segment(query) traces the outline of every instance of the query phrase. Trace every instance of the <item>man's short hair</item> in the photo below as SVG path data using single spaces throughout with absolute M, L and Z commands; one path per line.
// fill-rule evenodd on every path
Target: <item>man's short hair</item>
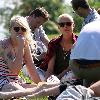
M 43 8 L 45 7 L 39 7 L 37 8 L 30 13 L 29 16 L 31 16 L 35 15 L 35 17 L 42 17 L 46 20 L 50 19 L 49 18 L 49 15 L 47 11 L 45 11 L 47 10 Z
M 85 8 L 83 9 L 88 9 L 90 7 L 88 1 L 89 0 L 72 0 L 71 3 L 74 10 L 76 10 L 80 7 Z
M 100 16 L 100 9 L 99 7 L 97 11 Z

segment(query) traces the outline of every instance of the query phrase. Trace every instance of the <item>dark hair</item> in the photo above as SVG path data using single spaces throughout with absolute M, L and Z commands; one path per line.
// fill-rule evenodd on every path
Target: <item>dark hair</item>
M 38 8 L 37 8 L 30 13 L 29 16 L 31 16 L 35 15 L 35 17 L 42 17 L 46 20 L 50 19 L 49 18 L 49 14 L 48 13 L 44 8 L 45 7 L 40 7 Z
M 74 10 L 76 10 L 80 7 L 85 8 L 83 9 L 88 9 L 90 7 L 88 1 L 86 0 L 72 0 L 71 3 Z
M 100 7 L 97 11 L 100 16 Z

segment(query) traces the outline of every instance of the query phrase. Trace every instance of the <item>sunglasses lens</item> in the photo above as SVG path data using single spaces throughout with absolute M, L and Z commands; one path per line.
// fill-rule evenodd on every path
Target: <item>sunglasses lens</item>
M 61 23 L 58 23 L 60 27 L 64 27 L 65 25 L 70 26 L 72 25 L 72 22 L 65 22 Z
M 72 24 L 72 22 L 66 22 L 67 27 L 68 26 L 71 26 Z
M 22 27 L 21 26 L 21 30 L 24 32 L 26 32 L 26 28 Z
M 18 27 L 14 27 L 14 31 L 17 32 L 21 29 Z
M 58 23 L 60 27 L 64 27 L 65 24 L 63 23 Z
M 23 27 L 15 27 L 13 28 L 15 32 L 19 32 L 20 28 L 22 30 L 20 31 L 26 32 L 26 29 Z

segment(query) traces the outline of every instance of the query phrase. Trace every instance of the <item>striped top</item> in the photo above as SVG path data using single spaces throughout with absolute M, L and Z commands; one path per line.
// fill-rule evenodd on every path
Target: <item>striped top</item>
M 0 48 L 2 48 L 4 51 L 0 50 L 0 91 L 5 84 L 8 84 L 9 82 L 17 82 L 18 81 L 18 75 L 10 74 L 11 72 L 10 72 L 10 69 L 9 69 L 6 61 L 4 56 L 5 55 L 5 52 L 4 52 L 6 50 L 6 48 L 8 48 L 9 44 L 8 44 L 9 43 L 7 39 L 3 41 L 0 41 Z M 13 60 L 12 58 L 15 58 L 15 57 L 13 57 L 14 55 L 11 53 L 11 55 L 10 56 L 7 55 L 8 59 L 12 59 Z M 13 56 L 12 55 L 13 55 Z

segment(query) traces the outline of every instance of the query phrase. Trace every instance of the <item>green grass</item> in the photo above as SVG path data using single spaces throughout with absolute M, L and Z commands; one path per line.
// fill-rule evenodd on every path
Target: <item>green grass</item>
M 56 38 L 60 35 L 62 34 L 49 34 L 48 37 L 50 40 L 54 38 Z M 75 34 L 79 35 L 78 31 L 77 33 L 76 31 Z
M 47 100 L 49 99 L 45 96 L 46 97 L 39 97 L 31 99 L 28 100 Z
M 50 40 L 54 38 L 56 38 L 61 34 L 51 34 L 49 35 L 48 36 L 48 37 Z

